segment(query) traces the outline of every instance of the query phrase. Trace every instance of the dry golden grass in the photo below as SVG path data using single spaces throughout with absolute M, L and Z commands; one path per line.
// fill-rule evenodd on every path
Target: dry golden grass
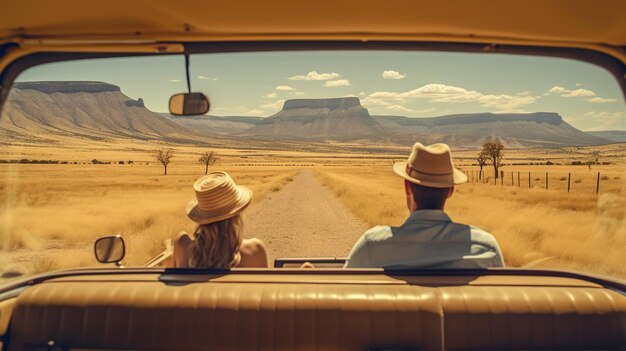
M 94 240 L 101 236 L 122 233 L 127 244 L 127 263 L 131 265 L 143 264 L 163 249 L 163 240 L 172 237 L 182 230 L 193 231 L 194 225 L 184 214 L 185 203 L 193 197 L 192 183 L 203 174 L 203 166 L 192 164 L 171 168 L 167 176 L 162 175 L 162 167 L 154 165 L 24 165 L 0 164 L 0 171 L 0 248 L 5 250 L 0 255 L 2 271 L 17 270 L 32 273 L 68 267 L 96 265 L 91 247 Z M 246 167 L 218 166 L 213 168 L 229 172 L 237 182 L 251 188 L 254 193 L 253 205 L 268 194 L 278 190 L 289 181 L 296 172 L 295 168 L 283 167 L 278 172 L 276 167 Z
M 507 264 L 513 266 L 524 266 L 542 258 L 551 257 L 537 266 L 574 269 L 626 278 L 626 235 L 626 203 L 623 191 L 625 183 L 622 177 L 609 185 L 596 197 L 595 190 L 568 194 L 564 191 L 520 188 L 507 186 L 472 183 L 458 186 L 455 194 L 447 204 L 447 211 L 455 221 L 472 224 L 493 233 L 500 244 Z M 353 167 L 349 168 L 319 168 L 318 173 L 324 184 L 334 192 L 352 212 L 371 225 L 384 224 L 399 225 L 408 217 L 402 179 L 393 174 L 390 167 L 364 168 Z M 620 172 L 617 166 L 612 172 Z
M 162 250 L 164 239 L 170 238 L 182 230 L 193 231 L 193 223 L 184 216 L 185 203 L 194 195 L 190 184 L 204 174 L 204 167 L 196 161 L 205 148 L 175 145 L 176 154 L 166 176 L 162 176 L 162 168 L 150 155 L 151 150 L 170 145 L 113 140 L 107 143 L 73 140 L 56 147 L 36 145 L 9 145 L 3 151 L 2 159 L 46 159 L 83 163 L 67 165 L 0 164 L 0 249 L 0 272 L 14 270 L 32 273 L 68 267 L 97 265 L 91 249 L 93 241 L 103 235 L 122 233 L 127 243 L 127 264 L 132 265 L 142 264 Z M 550 257 L 542 266 L 578 269 L 626 278 L 626 253 L 624 149 L 623 145 L 603 147 L 601 161 L 611 161 L 609 166 L 566 166 L 570 161 L 587 158 L 594 148 L 539 150 L 508 150 L 505 160 L 520 163 L 554 161 L 563 165 L 543 166 L 508 165 L 504 167 L 506 186 L 492 184 L 491 169 L 487 168 L 489 184 L 472 183 L 460 186 L 447 207 L 453 219 L 482 227 L 497 236 L 509 265 L 522 266 L 544 257 Z M 407 216 L 401 179 L 392 174 L 390 162 L 406 158 L 409 148 L 390 148 L 383 153 L 371 153 L 361 145 L 349 145 L 355 149 L 364 148 L 360 153 L 331 144 L 318 146 L 321 151 L 310 152 L 298 145 L 281 150 L 214 148 L 222 158 L 212 169 L 228 170 L 237 182 L 249 186 L 255 192 L 253 205 L 268 194 L 277 191 L 304 167 L 314 167 L 323 181 L 355 215 L 369 224 L 401 224 Z M 459 151 L 457 162 L 464 171 L 475 171 L 478 167 L 472 166 L 474 151 Z M 104 162 L 134 161 L 133 165 L 123 164 L 98 165 L 84 164 L 95 158 Z M 605 179 L 601 180 L 601 196 L 595 196 L 595 183 L 598 170 Z M 510 171 L 516 184 L 516 171 L 521 171 L 521 188 L 510 186 Z M 572 172 L 571 193 L 567 194 L 565 176 Z M 550 173 L 550 190 L 545 190 L 545 171 Z M 532 189 L 526 187 L 530 169 Z

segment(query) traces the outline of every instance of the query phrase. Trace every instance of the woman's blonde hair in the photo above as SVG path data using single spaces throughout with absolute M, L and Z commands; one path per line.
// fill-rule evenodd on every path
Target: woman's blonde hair
M 217 222 L 201 225 L 197 227 L 194 233 L 195 239 L 190 248 L 189 262 L 189 266 L 195 268 L 227 269 L 236 266 L 241 260 L 240 248 L 242 241 L 242 226 L 243 222 L 241 216 L 239 215 Z

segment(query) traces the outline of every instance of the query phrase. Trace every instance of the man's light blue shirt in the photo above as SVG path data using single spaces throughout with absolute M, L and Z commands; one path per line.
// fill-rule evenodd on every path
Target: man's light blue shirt
M 399 227 L 379 226 L 374 227 L 365 232 L 353 248 L 347 262 L 345 268 L 430 269 L 483 268 L 504 266 L 503 257 L 497 242 L 493 236 L 479 228 L 453 222 L 442 210 L 418 210 L 411 214 L 404 224 Z

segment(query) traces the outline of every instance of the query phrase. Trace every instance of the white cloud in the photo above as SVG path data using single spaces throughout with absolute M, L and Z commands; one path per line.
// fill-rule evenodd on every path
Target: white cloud
M 290 86 L 284 85 L 280 85 L 275 88 L 275 89 L 281 91 L 292 91 L 296 89 Z
M 361 100 L 362 105 L 363 104 L 379 106 L 387 106 L 392 105 L 392 103 L 387 101 L 388 100 L 378 98 L 374 98 L 370 96 L 368 96 Z M 403 103 L 405 101 L 401 99 L 400 99 Z
M 270 93 L 266 95 L 263 96 L 263 98 L 277 98 L 278 94 L 277 96 L 277 93 L 273 92 L 271 93 Z
M 289 77 L 286 79 L 293 80 L 318 81 L 331 80 L 339 77 L 341 76 L 337 73 L 331 72 L 333 73 L 319 73 L 316 71 L 311 71 L 304 75 L 298 75 Z
M 401 105 L 393 104 L 395 105 L 390 105 L 386 107 L 387 110 L 405 112 L 412 112 L 412 110 Z
M 363 96 L 368 95 L 364 92 L 360 92 L 359 95 L 359 96 Z
M 601 112 L 591 111 L 584 114 L 585 117 L 598 118 L 605 118 L 611 116 L 611 113 L 605 111 Z
M 570 92 L 571 91 L 560 86 L 553 86 L 548 92 L 548 93 L 555 94 L 561 94 Z
M 587 97 L 596 96 L 596 93 L 590 90 L 580 88 L 575 90 L 570 90 L 560 86 L 554 86 L 546 93 L 549 94 L 558 94 L 562 96 L 563 97 Z
M 385 70 L 382 75 L 384 79 L 390 79 L 394 80 L 403 79 L 406 77 L 406 74 L 402 74 L 399 72 L 392 70 Z
M 433 112 L 438 110 L 435 108 L 426 108 L 428 109 L 417 110 L 413 110 L 414 113 L 428 113 Z
M 596 94 L 592 91 L 585 89 L 581 89 L 583 88 L 574 90 L 562 95 L 564 97 L 586 97 L 595 96 Z
M 578 87 L 582 86 L 582 83 L 576 83 L 575 86 Z
M 304 92 L 295 91 L 297 92 L 289 92 L 289 95 L 301 96 L 306 95 Z
M 600 111 L 601 112 L 591 111 L 583 114 L 583 117 L 574 118 L 568 119 L 577 124 L 593 125 L 590 127 L 583 128 L 583 130 L 591 131 L 596 130 L 603 130 L 624 129 L 626 122 L 626 112 L 612 112 Z
M 177 79 L 170 79 L 169 82 L 176 83 L 180 82 L 183 80 Z
M 260 106 L 261 109 L 278 110 L 282 108 L 285 100 L 283 99 L 278 100 L 273 102 L 270 102 Z
M 344 87 L 351 86 L 351 84 L 349 80 L 343 79 L 339 79 L 341 80 L 334 80 L 326 81 L 324 85 L 324 87 Z
M 614 102 L 618 100 L 614 99 L 608 99 L 599 97 L 595 97 L 593 98 L 587 99 L 587 101 L 595 103 L 601 103 Z
M 216 80 L 218 79 L 216 78 L 210 77 L 201 75 L 200 74 L 197 78 L 201 80 L 217 81 Z
M 598 97 L 596 93 L 590 90 L 585 89 L 581 88 L 573 90 L 571 90 L 558 86 L 553 86 L 545 95 L 554 94 L 558 94 L 563 97 L 590 97 L 586 101 L 594 103 L 603 103 L 614 102 L 618 99 L 613 99 Z M 581 83 L 576 83 L 576 86 L 581 86 Z
M 263 115 L 264 113 L 264 111 L 257 109 L 252 109 L 254 110 L 250 110 L 243 113 L 243 115 L 247 115 L 254 116 Z
M 479 92 L 458 87 L 441 84 L 427 84 L 416 89 L 403 92 L 376 92 L 369 95 L 363 100 L 363 104 L 369 104 L 387 106 L 406 102 L 412 100 L 423 99 L 432 102 L 455 103 L 462 103 L 475 102 L 485 107 L 501 111 L 520 111 L 523 106 L 532 104 L 540 97 L 528 95 L 512 95 L 502 94 L 498 95 L 488 94 L 484 94 Z

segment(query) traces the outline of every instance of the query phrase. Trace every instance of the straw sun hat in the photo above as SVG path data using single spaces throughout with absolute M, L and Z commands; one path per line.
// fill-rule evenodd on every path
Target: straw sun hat
M 248 206 L 252 198 L 252 191 L 246 187 L 236 184 L 230 176 L 224 172 L 212 172 L 207 175 L 199 179 L 194 183 L 193 187 L 196 193 L 196 197 L 189 202 L 186 207 L 186 212 L 190 219 L 199 224 L 207 224 L 227 219 L 235 216 Z
M 393 169 L 395 173 L 409 181 L 416 184 L 436 188 L 445 188 L 452 187 L 453 185 L 467 182 L 467 176 L 459 170 L 454 168 L 451 156 L 451 150 L 447 144 L 439 143 L 425 146 L 418 142 L 414 145 L 407 162 L 399 162 L 394 164 Z

